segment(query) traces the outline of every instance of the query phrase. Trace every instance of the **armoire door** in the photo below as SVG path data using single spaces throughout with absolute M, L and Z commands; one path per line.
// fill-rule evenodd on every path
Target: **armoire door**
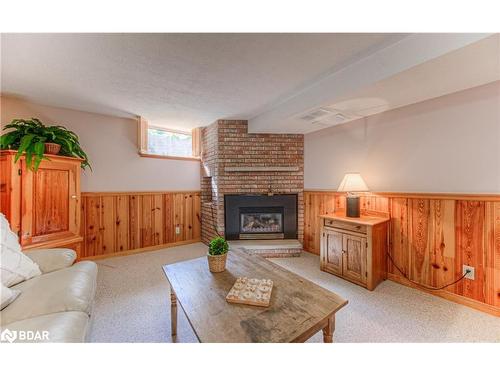
M 343 247 L 344 251 L 343 262 L 343 276 L 346 278 L 359 283 L 366 283 L 367 277 L 366 273 L 367 271 L 367 257 L 366 253 L 367 247 L 367 242 L 366 238 L 352 235 L 344 234 L 343 237 Z
M 324 262 L 326 267 L 329 271 L 342 276 L 343 262 L 342 252 L 343 248 L 342 233 L 337 232 L 329 230 L 325 230 L 324 233 L 325 249 L 326 249 Z
M 80 208 L 80 196 L 79 181 L 80 171 L 79 162 L 67 161 L 42 161 L 37 171 L 33 172 L 26 167 L 25 159 L 21 159 L 21 170 L 22 187 L 21 196 L 21 245 L 29 245 L 54 240 L 72 237 L 79 235 Z

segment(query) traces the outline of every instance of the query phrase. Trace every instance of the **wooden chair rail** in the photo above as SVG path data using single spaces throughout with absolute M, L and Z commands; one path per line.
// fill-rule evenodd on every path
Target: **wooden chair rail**
M 500 201 L 500 192 L 496 193 L 458 193 L 414 192 L 370 192 L 368 193 L 357 193 L 360 195 L 366 197 L 404 198 L 441 199 L 464 200 L 491 201 Z M 341 196 L 346 194 L 335 190 L 324 190 L 306 189 L 303 193 L 331 195 L 337 195 Z
M 190 194 L 198 194 L 202 192 L 199 190 L 169 190 L 167 191 L 160 190 L 156 191 L 117 191 L 95 192 L 81 192 L 82 197 L 95 196 L 105 196 L 128 195 L 144 195 L 165 194 L 177 194 L 181 193 Z

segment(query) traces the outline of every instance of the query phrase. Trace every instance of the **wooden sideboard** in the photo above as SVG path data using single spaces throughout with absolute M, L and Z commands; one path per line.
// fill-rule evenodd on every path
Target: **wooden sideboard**
M 372 290 L 382 281 L 386 278 L 386 252 L 388 244 L 388 228 L 389 218 L 377 217 L 350 218 L 339 215 L 320 215 L 321 224 L 320 267 L 322 271 L 328 272 Z
M 23 156 L 15 163 L 16 151 L 2 151 L 0 155 L 0 169 L 2 178 L 0 188 L 0 209 L 10 222 L 12 230 L 18 234 L 23 249 L 58 247 L 72 248 L 79 254 L 82 238 L 80 234 L 80 173 L 81 159 L 51 155 L 45 155 L 51 160 L 43 160 L 36 172 L 30 171 Z

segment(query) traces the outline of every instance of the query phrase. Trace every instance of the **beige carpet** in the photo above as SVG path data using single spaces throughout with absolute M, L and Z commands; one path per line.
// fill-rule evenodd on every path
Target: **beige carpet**
M 304 252 L 300 258 L 277 259 L 273 261 L 321 286 L 333 291 L 349 300 L 349 304 L 337 314 L 334 338 L 335 342 L 500 342 L 500 319 L 419 291 L 388 281 L 384 282 L 371 292 L 319 270 L 319 257 Z M 93 314 L 93 320 L 89 339 L 93 342 L 171 342 L 170 329 L 169 288 L 160 265 L 206 255 L 206 247 L 200 243 L 140 254 L 98 261 L 99 270 L 97 294 Z M 198 342 L 180 308 L 179 313 L 177 342 Z M 316 334 L 309 342 L 322 342 L 322 334 Z

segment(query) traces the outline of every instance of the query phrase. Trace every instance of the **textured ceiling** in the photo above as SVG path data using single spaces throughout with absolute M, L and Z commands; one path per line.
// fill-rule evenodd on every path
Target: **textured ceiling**
M 277 103 L 292 96 L 318 79 L 404 37 L 397 34 L 2 34 L 1 61 L 2 94 L 19 96 L 43 104 L 121 116 L 142 116 L 154 124 L 187 129 L 208 124 L 219 118 L 252 118 Z

